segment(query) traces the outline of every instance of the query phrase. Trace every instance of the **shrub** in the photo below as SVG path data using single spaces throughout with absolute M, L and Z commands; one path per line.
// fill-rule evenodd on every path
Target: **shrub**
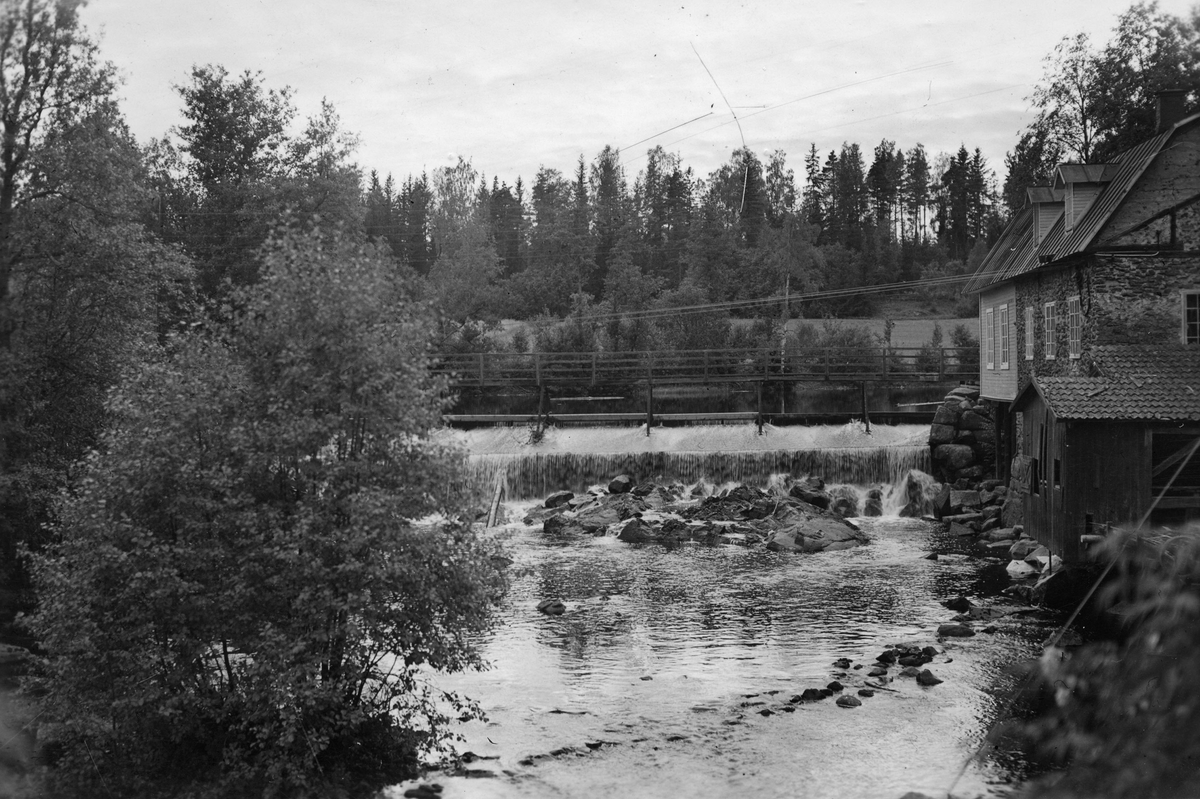
M 1116 560 L 1112 577 L 1098 593 L 1098 606 L 1118 613 L 1126 624 L 1116 637 L 1091 643 L 1068 653 L 1052 648 L 1042 660 L 1043 680 L 1056 701 L 1052 713 L 1025 727 L 1036 751 L 1057 764 L 1069 764 L 1067 771 L 1034 785 L 1028 795 L 1039 797 L 1192 797 L 1200 783 L 1200 738 L 1194 733 L 1200 720 L 1200 685 L 1195 678 L 1194 664 L 1200 655 L 1200 540 L 1194 527 L 1179 534 L 1166 532 L 1152 535 L 1115 533 L 1106 540 L 1100 558 Z
M 451 492 L 462 455 L 431 443 L 426 433 L 438 421 L 441 385 L 426 372 L 430 320 L 376 253 L 312 234 L 284 232 L 265 249 L 263 283 L 236 294 L 228 323 L 175 340 L 170 353 L 144 366 L 114 392 L 108 406 L 115 421 L 60 502 L 55 545 L 34 560 L 42 604 L 31 623 L 47 653 L 36 686 L 44 694 L 41 738 L 47 741 L 55 796 L 359 794 L 412 774 L 419 755 L 446 741 L 449 717 L 436 706 L 445 698 L 426 685 L 424 669 L 457 670 L 481 665 L 468 636 L 485 625 L 502 584 L 485 547 L 464 524 L 421 527 L 414 521 L 439 512 L 449 517 L 464 500 Z M 449 696 L 453 714 L 479 715 L 474 705 Z

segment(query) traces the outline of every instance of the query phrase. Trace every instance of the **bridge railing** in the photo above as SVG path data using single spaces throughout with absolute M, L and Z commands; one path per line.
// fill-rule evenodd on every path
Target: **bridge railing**
M 810 347 L 781 350 L 754 348 L 639 351 L 617 352 L 446 353 L 436 356 L 434 371 L 450 375 L 457 385 L 478 386 L 578 384 L 593 385 L 651 382 L 664 383 L 767 381 L 953 381 L 978 378 L 978 357 L 976 348 L 889 347 L 865 348 Z

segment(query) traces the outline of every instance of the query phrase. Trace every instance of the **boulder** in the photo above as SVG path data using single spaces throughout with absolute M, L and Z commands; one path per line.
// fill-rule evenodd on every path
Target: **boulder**
M 575 496 L 573 492 L 564 490 L 555 492 L 546 497 L 544 501 L 543 506 L 550 509 L 559 507 L 567 504 Z
M 953 389 L 946 395 L 947 399 L 952 398 L 957 398 L 973 400 L 979 398 L 979 389 L 974 387 L 962 385 Z
M 883 500 L 881 488 L 873 488 L 868 491 L 863 508 L 863 516 L 868 517 L 875 517 L 882 516 L 882 508 Z
M 941 484 L 933 501 L 933 515 L 940 520 L 947 516 L 951 515 L 950 502 L 950 497 L 953 490 L 949 485 Z
M 628 543 L 649 543 L 657 540 L 653 529 L 639 518 L 633 517 L 615 525 L 609 530 L 610 534 L 614 534 L 621 541 Z
M 543 523 L 543 531 L 548 534 L 555 535 L 576 535 L 585 534 L 590 531 L 584 529 L 576 520 L 573 514 L 563 513 L 545 519 Z
M 973 449 L 969 446 L 958 444 L 943 444 L 933 449 L 933 460 L 945 469 L 956 471 L 967 468 L 975 462 L 975 454 Z
M 953 490 L 950 496 L 950 505 L 952 514 L 979 510 L 982 505 L 979 492 L 972 490 Z
M 577 512 L 574 518 L 574 523 L 590 534 L 603 530 L 621 521 L 622 517 L 618 507 L 610 504 L 601 504 L 587 507 Z
M 857 492 L 853 487 L 845 485 L 837 486 L 829 492 L 831 500 L 829 509 L 843 518 L 855 517 L 859 515 L 859 500 Z
M 1040 570 L 1045 563 L 1044 559 L 1048 559 L 1050 554 L 1047 547 L 1040 545 L 1027 554 L 1023 560 L 1028 564 L 1039 570 Z
M 629 492 L 634 487 L 634 481 L 628 474 L 622 474 L 613 478 L 608 485 L 608 490 L 610 494 L 621 494 Z
M 1016 532 L 1011 528 L 996 528 L 988 531 L 983 537 L 986 541 L 993 542 L 1002 542 L 1011 541 L 1016 538 Z
M 947 427 L 952 430 L 956 428 L 961 411 L 957 400 L 945 402 L 939 406 L 936 412 L 932 423 L 934 426 Z
M 1012 560 L 1023 561 L 1031 553 L 1040 546 L 1034 539 L 1022 538 L 1013 543 L 1009 551 L 1009 556 Z
M 939 637 L 972 637 L 977 633 L 968 625 L 957 623 L 939 625 L 937 633 Z
M 537 610 L 547 615 L 562 615 L 566 609 L 565 604 L 560 600 L 554 599 L 552 600 L 542 600 L 537 606 Z
M 1038 573 L 1037 569 L 1023 560 L 1011 560 L 1006 569 L 1007 573 L 1014 579 L 1020 579 L 1034 575 Z
M 830 495 L 821 488 L 817 488 L 807 482 L 797 482 L 790 487 L 789 492 L 789 496 L 807 503 L 821 509 L 829 509 L 831 500 Z
M 971 536 L 977 534 L 974 530 L 967 526 L 956 522 L 951 522 L 949 529 L 949 534 L 962 537 Z
M 916 676 L 917 683 L 923 686 L 932 686 L 942 683 L 943 681 L 933 675 L 929 669 L 924 669 Z
M 859 707 L 862 703 L 860 699 L 852 695 L 847 694 L 841 696 L 836 700 L 836 704 L 841 707 L 848 708 Z
M 978 406 L 975 410 L 965 411 L 958 420 L 957 428 L 964 430 L 982 430 L 991 428 L 993 425 L 992 420 L 985 415 L 980 413 Z
M 972 607 L 970 602 L 965 596 L 960 596 L 944 601 L 941 604 L 945 607 L 956 612 L 961 613 L 967 612 Z
M 766 548 L 773 551 L 796 552 L 817 552 L 851 548 L 867 542 L 866 536 L 838 517 L 805 513 L 800 510 L 789 508 L 790 514 L 782 509 L 771 521 L 778 527 L 768 534 Z
M 1001 509 L 998 505 L 987 505 L 980 510 L 984 521 L 995 520 L 998 527 L 1000 522 Z
M 955 428 L 949 424 L 942 424 L 934 422 L 931 426 L 928 443 L 932 446 L 936 446 L 954 443 L 955 435 Z

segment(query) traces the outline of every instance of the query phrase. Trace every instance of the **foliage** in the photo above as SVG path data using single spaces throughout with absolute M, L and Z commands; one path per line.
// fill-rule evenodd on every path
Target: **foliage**
M 977 369 L 979 364 L 980 346 L 978 338 L 974 336 L 966 325 L 959 323 L 952 328 L 950 337 L 952 345 L 955 349 L 955 359 L 957 363 L 970 369 Z
M 267 89 L 261 74 L 247 71 L 235 76 L 219 65 L 193 66 L 188 84 L 174 86 L 182 101 L 185 123 L 151 144 L 147 154 L 161 200 L 157 230 L 168 241 L 181 245 L 195 260 L 202 294 L 222 300 L 230 287 L 248 285 L 257 280 L 259 263 L 255 254 L 279 220 L 287 216 L 307 224 L 321 223 L 328 229 L 343 226 L 357 233 L 363 224 L 359 169 L 350 161 L 358 140 L 342 130 L 334 107 L 323 100 L 320 112 L 308 120 L 300 134 L 291 130 L 297 114 L 289 88 Z
M 149 204 L 140 154 L 116 106 L 109 66 L 98 63 L 95 49 L 76 19 L 76 4 L 36 2 L 0 5 L 0 113 L 6 121 L 0 161 L 0 636 L 25 635 L 10 626 L 17 608 L 32 606 L 28 575 L 17 557 L 18 544 L 39 547 L 51 499 L 64 480 L 68 466 L 92 446 L 105 418 L 103 403 L 108 388 L 159 332 L 173 324 L 186 300 L 191 270 L 178 254 L 156 243 L 143 224 Z
M 469 636 L 486 625 L 501 582 L 486 547 L 453 515 L 463 499 L 452 490 L 462 455 L 432 443 L 427 432 L 438 421 L 440 384 L 426 372 L 431 320 L 381 254 L 320 233 L 280 232 L 263 252 L 261 286 L 236 290 L 228 322 L 172 338 L 166 351 L 132 371 L 110 397 L 113 423 L 62 499 L 55 531 L 58 542 L 35 560 L 41 604 L 31 623 L 47 653 L 38 688 L 44 692 L 42 737 L 53 754 L 54 795 L 304 795 L 364 792 L 411 774 L 418 754 L 439 746 L 449 736 L 442 699 L 467 717 L 479 714 L 472 704 L 441 696 L 426 683 L 426 670 L 457 670 L 481 665 Z M 432 527 L 415 521 L 437 513 L 451 521 Z
M 1099 606 L 1117 613 L 1126 623 L 1117 638 L 1090 643 L 1069 652 L 1053 648 L 1042 658 L 1042 679 L 1057 701 L 1052 713 L 1031 723 L 1025 731 L 1044 757 L 1069 767 L 1065 772 L 1032 787 L 1031 797 L 1192 797 L 1200 780 L 1200 739 L 1194 733 L 1200 718 L 1200 684 L 1195 679 L 1193 666 L 1200 651 L 1200 544 L 1195 527 L 1181 531 L 1139 535 L 1120 531 L 1108 536 L 1100 553 L 1101 561 L 1116 560 L 1113 574 L 1097 595 Z
M 1200 29 L 1195 18 L 1187 20 L 1160 11 L 1156 3 L 1138 2 L 1119 17 L 1111 39 L 1098 50 L 1085 33 L 1065 37 L 1044 62 L 1044 75 L 1030 98 L 1039 114 L 1021 139 L 1026 153 L 1009 154 L 1017 161 L 1034 165 L 1033 174 L 1042 158 L 1037 151 L 1046 148 L 1085 163 L 1102 163 L 1155 133 L 1154 94 L 1160 90 L 1187 88 L 1189 106 L 1194 109 L 1197 99 L 1194 88 L 1200 83 Z

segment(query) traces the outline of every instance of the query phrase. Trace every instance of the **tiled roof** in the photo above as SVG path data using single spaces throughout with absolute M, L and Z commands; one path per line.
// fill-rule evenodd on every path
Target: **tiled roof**
M 1016 215 L 965 287 L 964 293 L 977 292 L 991 285 L 1034 270 L 1041 264 L 1055 261 L 1106 244 L 1096 238 L 1154 159 L 1177 130 L 1200 122 L 1200 115 L 1194 115 L 1178 123 L 1172 128 L 1159 134 L 1120 154 L 1112 163 L 1104 165 L 1062 165 L 1058 174 L 1082 175 L 1106 184 L 1070 232 L 1066 231 L 1064 217 L 1060 217 L 1047 233 L 1040 247 L 1035 246 L 1033 237 L 1034 215 L 1029 207 Z M 1049 187 L 1032 187 L 1026 190 L 1031 202 L 1056 202 L 1062 200 L 1062 189 Z
M 1059 419 L 1132 421 L 1143 420 L 1174 421 L 1200 421 L 1200 349 L 1181 346 L 1112 345 L 1096 347 L 1094 351 L 1096 377 L 1034 377 L 1036 387 Z

